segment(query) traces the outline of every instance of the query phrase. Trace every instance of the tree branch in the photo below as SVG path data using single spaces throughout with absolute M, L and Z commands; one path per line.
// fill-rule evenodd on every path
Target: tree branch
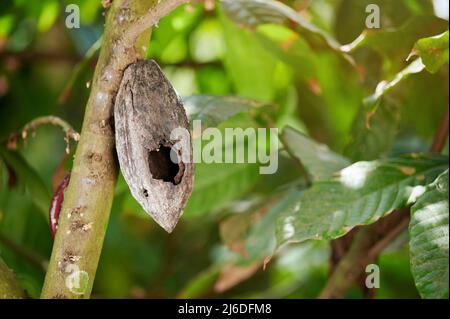
M 364 271 L 365 267 L 377 257 L 390 243 L 399 234 L 406 228 L 409 222 L 409 209 L 404 209 L 393 213 L 373 224 L 363 227 L 354 235 L 352 243 L 349 249 L 336 266 L 325 287 L 319 295 L 319 299 L 341 298 L 345 295 L 346 291 L 351 288 L 354 282 L 360 278 Z
M 357 232 L 347 253 L 342 257 L 332 273 L 325 287 L 320 294 L 318 298 L 342 298 L 346 292 L 363 273 L 367 264 L 375 259 L 392 241 L 408 227 L 410 218 L 410 212 L 409 207 L 392 213 L 386 217 L 371 225 L 363 227 Z M 441 153 L 445 145 L 449 130 L 449 109 L 447 107 L 436 131 L 430 151 L 432 153 Z
M 108 12 L 102 47 L 94 75 L 91 92 L 87 105 L 80 139 L 75 156 L 71 179 L 65 194 L 52 254 L 41 297 L 46 298 L 89 298 L 92 288 L 106 230 L 113 198 L 118 169 L 115 154 L 113 112 L 114 102 L 125 68 L 139 58 L 135 48 L 135 42 L 141 33 L 145 31 L 178 6 L 188 1 L 186 0 L 158 0 L 144 1 L 114 0 Z
M 448 138 L 449 130 L 449 109 L 448 104 L 443 115 L 437 131 L 436 131 L 430 151 L 432 153 L 441 153 L 445 146 L 445 144 Z
M 26 297 L 24 290 L 20 287 L 16 279 L 14 274 L 8 267 L 0 257 L 0 299 L 20 299 Z

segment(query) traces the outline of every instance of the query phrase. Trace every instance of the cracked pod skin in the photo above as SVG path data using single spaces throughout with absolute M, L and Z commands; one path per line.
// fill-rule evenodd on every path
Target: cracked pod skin
M 124 73 L 114 107 L 116 148 L 121 170 L 133 196 L 150 216 L 169 233 L 173 231 L 192 192 L 194 173 L 192 154 L 192 146 L 187 117 L 182 103 L 175 90 L 155 61 L 138 61 L 128 66 Z

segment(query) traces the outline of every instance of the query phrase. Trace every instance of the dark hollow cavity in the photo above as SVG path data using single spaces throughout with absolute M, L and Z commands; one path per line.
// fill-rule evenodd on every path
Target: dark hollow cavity
M 165 182 L 170 182 L 175 185 L 179 184 L 181 180 L 182 175 L 184 172 L 183 166 L 184 167 L 183 163 L 178 164 L 173 162 L 170 157 L 171 149 L 172 148 L 161 145 L 160 146 L 159 150 L 154 150 L 149 152 L 149 165 L 150 171 L 154 179 L 162 180 Z M 179 161 L 177 156 L 178 163 Z

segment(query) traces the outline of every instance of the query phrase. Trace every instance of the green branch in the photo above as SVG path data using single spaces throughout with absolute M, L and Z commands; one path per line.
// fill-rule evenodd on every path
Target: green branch
M 141 34 L 178 6 L 189 1 L 186 0 L 139 1 L 114 0 L 108 12 L 100 55 L 95 72 L 90 95 L 87 105 L 80 139 L 75 156 L 71 179 L 65 194 L 52 254 L 41 297 L 46 298 L 89 298 L 92 288 L 106 230 L 113 198 L 118 169 L 115 158 L 113 120 L 113 102 L 121 81 L 125 68 L 139 58 L 135 48 L 136 41 Z

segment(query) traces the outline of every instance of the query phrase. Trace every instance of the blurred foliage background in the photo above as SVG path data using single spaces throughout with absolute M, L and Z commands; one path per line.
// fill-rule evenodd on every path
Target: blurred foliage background
M 271 119 L 280 129 L 288 125 L 343 154 L 356 152 L 345 148 L 355 137 L 353 123 L 358 116 L 364 98 L 371 95 L 380 81 L 390 79 L 407 65 L 406 59 L 417 39 L 442 33 L 448 29 L 448 1 L 408 0 L 304 0 L 282 1 L 342 44 L 352 43 L 365 28 L 366 4 L 380 4 L 382 31 L 391 30 L 387 36 L 373 39 L 353 52 L 357 65 L 357 70 L 334 51 L 298 32 L 288 23 L 259 25 L 250 30 L 238 26 L 225 16 L 219 4 L 211 0 L 206 0 L 200 4 L 180 8 L 162 20 L 152 33 L 150 42 L 140 44 L 148 57 L 157 60 L 181 96 L 200 94 L 225 96 L 234 95 L 253 99 L 272 106 Z M 197 297 L 315 298 L 326 282 L 329 259 L 329 246 L 327 241 L 314 241 L 285 247 L 263 268 L 265 257 L 271 254 L 274 231 L 267 214 L 276 214 L 279 195 L 288 193 L 292 184 L 301 187 L 305 184 L 292 161 L 283 150 L 280 154 L 280 168 L 276 175 L 262 176 L 254 164 L 198 164 L 194 193 L 180 222 L 173 234 L 168 235 L 148 217 L 134 200 L 120 176 L 93 294 L 95 298 Z M 101 36 L 104 22 L 104 9 L 99 0 L 42 1 L 2 0 L 0 4 L 0 139 L 4 142 L 13 132 L 19 132 L 26 123 L 39 116 L 53 114 L 67 120 L 76 130 L 80 130 L 96 58 L 84 56 Z M 73 151 L 66 156 L 63 132 L 54 127 L 39 127 L 33 136 L 18 145 L 17 167 L 6 165 L 0 158 L 0 255 L 15 272 L 30 296 L 38 298 L 45 274 L 42 264 L 50 257 L 52 242 L 46 215 L 49 197 L 71 165 Z M 390 112 L 378 112 L 384 156 L 426 150 L 448 101 L 448 67 L 434 74 L 423 72 L 410 77 L 391 93 L 385 106 Z M 379 259 L 381 270 L 381 287 L 377 292 L 378 298 L 401 298 L 418 297 L 410 271 L 406 234 L 395 241 Z M 69 3 L 80 5 L 81 29 L 67 29 L 64 24 L 65 7 Z M 219 126 L 226 127 L 259 125 L 240 112 Z M 368 153 L 350 155 L 354 159 L 371 159 Z M 361 293 L 355 288 L 346 297 L 359 298 Z

